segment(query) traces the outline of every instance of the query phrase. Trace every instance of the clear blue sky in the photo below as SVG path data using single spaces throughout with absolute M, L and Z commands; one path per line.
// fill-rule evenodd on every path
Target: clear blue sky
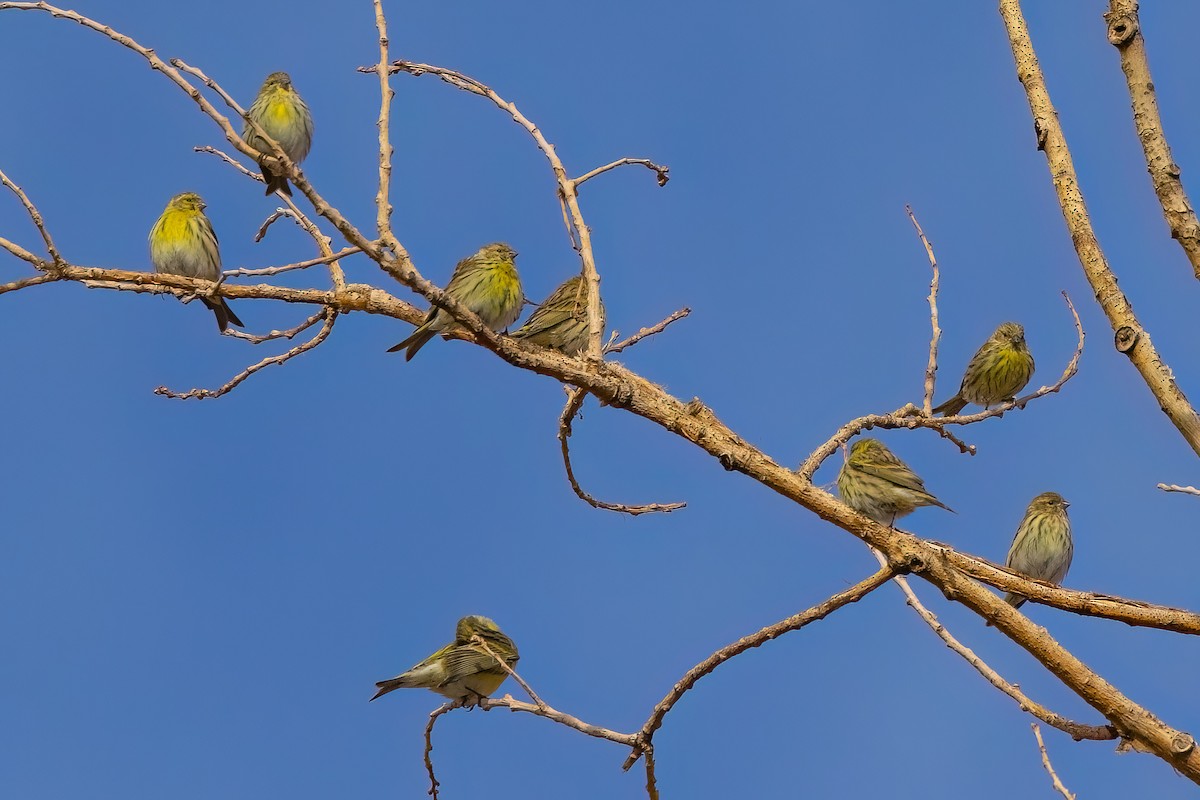
M 383 352 L 412 329 L 397 321 L 349 315 L 325 345 L 215 401 L 169 402 L 151 389 L 215 386 L 274 347 L 217 337 L 210 313 L 164 298 L 51 285 L 0 298 L 4 429 L 0 569 L 0 794 L 14 798 L 422 798 L 422 725 L 440 700 L 428 692 L 400 692 L 368 705 L 374 682 L 406 668 L 446 641 L 461 614 L 492 615 L 522 648 L 521 671 L 549 703 L 594 723 L 631 732 L 683 672 L 719 646 L 821 600 L 876 569 L 863 545 L 642 420 L 588 403 L 573 440 L 578 476 L 596 496 L 622 502 L 688 500 L 685 512 L 632 519 L 590 509 L 569 492 L 554 436 L 562 389 L 465 344 L 435 341 L 411 363 Z M 928 339 L 926 258 L 903 212 L 912 203 L 942 261 L 943 397 L 980 341 L 1003 319 L 1023 321 L 1039 367 L 1035 386 L 1055 380 L 1076 341 L 1059 290 L 1073 294 L 1090 336 L 1079 375 L 1062 394 L 965 432 L 981 454 L 968 459 L 927 431 L 884 436 L 958 514 L 920 510 L 905 527 L 1001 561 L 1027 501 L 1055 489 L 1071 500 L 1077 549 L 1067 585 L 1195 608 L 1200 500 L 1156 491 L 1155 482 L 1196 482 L 1196 462 L 1111 340 L 1065 234 L 994 3 L 776 3 L 737 8 L 717 3 L 387 3 L 395 56 L 458 68 L 498 88 L 541 126 L 575 174 L 627 154 L 669 163 L 673 181 L 663 190 L 642 170 L 617 171 L 583 187 L 611 324 L 626 334 L 686 304 L 694 315 L 621 359 L 684 399 L 695 395 L 775 459 L 793 465 L 849 417 L 918 399 Z M 889 586 L 827 621 L 743 655 L 706 679 L 673 711 L 655 742 L 666 797 L 1052 797 L 1025 715 L 941 644 Z M 29 13 L 0 12 L 0 164 L 39 204 L 65 256 L 75 263 L 148 270 L 145 235 L 169 195 L 192 188 L 205 196 L 229 266 L 267 266 L 311 257 L 311 242 L 284 222 L 257 246 L 251 236 L 276 204 L 230 168 L 190 148 L 223 140 L 187 98 L 132 53 L 76 25 Z M 180 3 L 80 1 L 76 6 L 153 47 L 203 68 L 246 103 L 269 71 L 288 70 L 316 115 L 316 144 L 304 169 L 321 192 L 366 230 L 373 228 L 377 81 L 353 70 L 377 57 L 371 4 L 213 0 L 191 14 Z M 538 299 L 575 270 L 546 163 L 523 131 L 485 102 L 426 78 L 395 77 L 395 229 L 427 277 L 444 282 L 454 261 L 496 238 L 514 243 L 528 294 Z M 1197 398 L 1198 285 L 1161 219 L 1136 142 L 1116 53 L 1106 42 L 1100 3 L 1029 3 L 1030 25 L 1108 258 L 1184 388 Z M 445 797 L 641 798 L 643 774 L 619 771 L 626 751 L 530 716 L 459 711 L 439 723 L 435 754 Z M 1030 615 L 1103 675 L 1175 727 L 1200 730 L 1195 641 L 1029 606 Z M 1200 6 L 1146 4 L 1142 17 L 1168 134 L 1186 179 L 1200 171 L 1200 112 L 1195 103 Z M 1045 731 L 1060 776 L 1080 797 L 1194 797 L 1195 790 L 1160 761 Z M 958 636 L 1039 701 L 1087 723 L 1100 719 L 1007 640 L 917 581 L 917 590 Z M 309 310 L 244 300 L 234 308 L 255 332 L 295 325 Z M 37 236 L 11 196 L 0 196 L 0 233 L 36 250 Z M 346 263 L 349 278 L 403 292 L 362 259 Z M 279 282 L 325 288 L 328 275 L 316 270 Z M 0 260 L 0 282 L 29 274 L 10 257 Z

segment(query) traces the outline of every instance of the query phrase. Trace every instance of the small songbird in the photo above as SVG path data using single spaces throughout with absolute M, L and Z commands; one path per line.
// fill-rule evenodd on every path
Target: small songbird
M 504 330 L 518 318 L 524 303 L 524 294 L 515 264 L 516 252 L 507 244 L 498 242 L 486 245 L 474 254 L 457 263 L 445 292 L 480 317 L 486 326 L 494 331 Z M 410 359 L 439 332 L 461 329 L 448 312 L 435 306 L 428 312 L 423 322 L 411 336 L 388 350 L 394 352 L 407 348 L 406 361 Z
M 556 350 L 570 356 L 575 356 L 587 349 L 589 330 L 587 310 L 587 285 L 582 275 L 575 275 L 565 281 L 539 306 L 525 323 L 512 336 L 540 346 Z M 600 325 L 602 334 L 606 321 L 605 309 L 601 299 L 600 308 Z
M 893 526 L 895 520 L 910 513 L 919 507 L 934 505 L 953 511 L 925 489 L 922 479 L 877 439 L 865 438 L 854 443 L 837 479 L 837 485 L 843 501 L 852 508 L 882 524 Z
M 309 109 L 295 89 L 287 72 L 274 72 L 267 77 L 247 113 L 247 117 L 259 125 L 283 150 L 294 163 L 298 164 L 304 160 L 311 148 L 313 133 L 313 122 Z M 263 158 L 259 163 L 266 186 L 266 196 L 278 190 L 291 197 L 292 192 L 285 176 L 271 170 Z M 252 147 L 267 155 L 273 155 L 265 140 L 255 132 L 247 121 L 241 137 Z
M 518 650 L 510 638 L 500 631 L 496 623 L 487 617 L 473 615 L 464 617 L 457 623 L 455 640 L 405 672 L 393 678 L 377 682 L 377 691 L 371 701 L 398 688 L 427 688 L 450 699 L 477 702 L 479 698 L 488 697 L 499 688 L 508 674 L 496 659 L 478 644 L 472 642 L 472 637 L 478 635 L 496 655 L 511 667 L 519 660 Z
M 1017 530 L 1006 560 L 1007 567 L 1026 576 L 1059 585 L 1069 570 L 1073 556 L 1073 545 L 1070 520 L 1066 511 L 1070 504 L 1055 492 L 1045 492 L 1034 498 L 1029 505 Z M 1017 609 L 1026 601 L 1026 597 L 1008 592 L 1004 600 Z
M 1035 370 L 1034 360 L 1026 345 L 1023 326 L 1012 321 L 1000 324 L 991 336 L 977 351 L 968 364 L 958 393 L 932 411 L 947 416 L 958 414 L 969 402 L 986 408 L 1014 398 L 1016 394 L 1028 384 Z
M 203 212 L 206 205 L 197 193 L 185 192 L 171 198 L 165 209 L 152 228 L 148 238 L 151 258 L 156 272 L 217 281 L 221 276 L 221 263 L 218 240 L 210 221 Z M 215 296 L 213 298 L 201 297 L 202 302 L 215 313 L 219 329 L 224 332 L 229 324 L 245 327 L 229 307 L 223 297 Z

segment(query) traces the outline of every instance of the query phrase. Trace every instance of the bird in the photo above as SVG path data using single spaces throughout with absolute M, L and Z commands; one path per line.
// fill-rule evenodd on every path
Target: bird
M 1067 510 L 1070 505 L 1059 493 L 1045 491 L 1031 501 L 1017 530 L 1007 556 L 1006 565 L 1009 569 L 1035 579 L 1059 585 L 1069 570 L 1073 556 L 1072 532 Z M 1015 608 L 1019 608 L 1027 600 L 1024 596 L 1009 592 L 1003 599 Z
M 520 279 L 515 264 L 516 253 L 507 243 L 495 242 L 484 246 L 474 254 L 457 263 L 445 292 L 479 316 L 487 327 L 494 331 L 504 330 L 518 319 L 525 301 Z M 435 306 L 430 308 L 421 325 L 406 339 L 387 350 L 393 352 L 406 349 L 405 361 L 411 360 L 420 349 L 438 333 L 462 329 L 448 312 Z
M 880 441 L 873 438 L 862 438 L 854 444 L 837 478 L 838 491 L 844 502 L 852 508 L 882 524 L 892 526 L 897 519 L 910 513 L 919 507 L 934 505 L 953 512 L 951 508 L 943 503 L 925 489 L 924 481 Z
M 305 159 L 311 148 L 313 133 L 313 120 L 308 107 L 295 89 L 288 72 L 272 72 L 264 82 L 247 113 L 247 119 L 257 123 L 267 135 L 278 143 L 290 160 L 297 165 Z M 271 169 L 263 157 L 258 160 L 266 186 L 266 196 L 279 190 L 288 196 L 292 195 L 286 176 Z M 273 155 L 265 139 L 256 133 L 248 120 L 243 129 L 242 137 L 246 143 L 266 156 Z
M 1035 362 L 1026 344 L 1023 325 L 1013 322 L 1003 322 L 972 357 L 967 367 L 958 393 L 932 411 L 947 416 L 958 414 L 969 402 L 986 408 L 1011 399 L 1028 384 L 1035 370 Z
M 482 646 L 472 641 L 476 635 L 511 668 L 519 659 L 517 647 L 509 637 L 503 633 L 494 621 L 484 616 L 472 615 L 461 618 L 457 623 L 455 640 L 400 675 L 376 683 L 377 691 L 370 699 L 374 700 L 398 688 L 427 688 L 452 700 L 478 703 L 479 699 L 489 696 L 498 689 L 509 674 Z
M 587 349 L 589 337 L 589 327 L 587 309 L 587 285 L 583 275 L 576 275 L 569 278 L 556 288 L 521 327 L 513 333 L 512 337 L 564 353 L 569 356 L 576 356 Z M 600 300 L 600 327 L 602 333 L 606 320 L 604 305 Z
M 221 278 L 221 263 L 218 240 L 210 221 L 204 213 L 206 205 L 200 196 L 193 192 L 183 192 L 172 197 L 151 230 L 148 239 L 151 259 L 156 272 L 217 281 Z M 232 312 L 223 296 L 200 297 L 203 303 L 214 312 L 220 331 L 224 332 L 229 324 L 244 327 L 243 322 Z

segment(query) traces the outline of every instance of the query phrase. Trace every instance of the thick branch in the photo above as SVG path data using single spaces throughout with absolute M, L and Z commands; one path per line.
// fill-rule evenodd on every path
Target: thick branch
M 1110 0 L 1109 10 L 1104 16 L 1107 23 L 1108 41 L 1117 48 L 1130 95 L 1135 127 L 1154 188 L 1173 238 L 1179 242 L 1193 268 L 1195 277 L 1200 281 L 1200 223 L 1182 184 L 1180 167 L 1173 161 L 1171 151 L 1166 139 L 1150 71 L 1138 15 L 1138 2 L 1134 0 Z
M 717 651 L 688 671 L 656 706 L 637 735 L 637 743 L 622 767 L 628 770 L 651 742 L 656 731 L 660 728 L 667 713 L 701 678 L 711 673 L 723 663 L 749 649 L 757 647 L 782 635 L 802 628 L 811 623 L 822 619 L 842 607 L 858 601 L 893 577 L 897 573 L 892 567 L 885 564 L 880 570 L 849 588 L 806 610 L 744 637 Z
M 1006 26 L 1019 78 L 1027 94 L 1040 149 L 1044 151 L 1053 183 L 1066 224 L 1084 272 L 1114 331 L 1117 350 L 1126 355 L 1149 388 L 1161 408 L 1196 453 L 1200 455 L 1200 419 L 1175 380 L 1170 368 L 1158 354 L 1147 332 L 1136 317 L 1105 257 L 1096 237 L 1068 147 L 1055 109 L 1051 101 L 1018 0 L 1000 0 L 1000 12 Z

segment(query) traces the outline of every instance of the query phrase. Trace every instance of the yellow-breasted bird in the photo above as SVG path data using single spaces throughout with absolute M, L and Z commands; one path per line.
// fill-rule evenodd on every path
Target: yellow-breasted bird
M 221 263 L 218 240 L 211 223 L 204 213 L 206 205 L 198 194 L 190 191 L 173 196 L 151 230 L 148 239 L 151 259 L 156 272 L 217 281 L 221 275 Z M 215 313 L 219 329 L 223 332 L 229 324 L 245 327 L 221 296 L 201 297 L 202 302 Z
M 575 275 L 565 281 L 539 306 L 525 323 L 511 335 L 520 339 L 573 356 L 587 349 L 589 332 L 587 312 L 587 287 L 583 275 Z M 600 308 L 600 325 L 602 334 L 606 323 L 604 306 L 601 299 Z
M 1071 526 L 1067 513 L 1070 504 L 1060 495 L 1054 492 L 1045 492 L 1034 498 L 1029 505 L 1018 528 L 1006 559 L 1006 567 L 1027 576 L 1059 585 L 1069 570 L 1073 556 L 1073 546 Z M 1008 593 L 1004 598 L 1009 604 L 1019 608 L 1027 599 L 1019 594 Z
M 1011 399 L 1028 384 L 1035 370 L 1034 359 L 1026 345 L 1023 326 L 1013 321 L 1000 324 L 991 336 L 977 351 L 968 364 L 958 393 L 932 411 L 948 416 L 957 414 L 970 402 L 986 408 Z
M 524 294 L 515 264 L 516 253 L 508 244 L 496 242 L 486 245 L 473 255 L 460 261 L 456 266 L 445 291 L 481 318 L 485 325 L 493 331 L 504 330 L 518 318 L 524 303 Z M 423 322 L 411 336 L 388 350 L 394 352 L 407 348 L 406 361 L 410 359 L 439 332 L 461 329 L 449 313 L 435 306 L 428 312 Z
M 270 137 L 276 141 L 291 160 L 297 164 L 304 160 L 311 148 L 313 133 L 313 122 L 309 109 L 295 89 L 287 72 L 274 72 L 267 77 L 247 113 L 247 117 L 257 123 Z M 285 175 L 274 173 L 267 165 L 265 159 L 260 159 L 259 163 L 266 186 L 267 196 L 279 190 L 290 197 L 292 193 Z M 253 126 L 248 123 L 244 127 L 242 136 L 250 146 L 267 155 L 272 155 L 265 140 L 254 132 Z
M 878 439 L 864 438 L 854 443 L 837 479 L 837 485 L 843 501 L 852 508 L 882 524 L 892 526 L 897 519 L 910 513 L 919 507 L 934 505 L 950 511 L 954 511 L 926 490 L 922 479 Z
M 508 674 L 495 658 L 478 644 L 472 642 L 472 637 L 478 635 L 494 653 L 511 667 L 519 660 L 517 647 L 508 636 L 501 632 L 496 623 L 487 617 L 474 615 L 464 617 L 457 622 L 455 640 L 402 674 L 376 683 L 377 691 L 371 701 L 398 688 L 426 688 L 451 699 L 478 702 L 479 698 L 488 697 L 499 688 Z

